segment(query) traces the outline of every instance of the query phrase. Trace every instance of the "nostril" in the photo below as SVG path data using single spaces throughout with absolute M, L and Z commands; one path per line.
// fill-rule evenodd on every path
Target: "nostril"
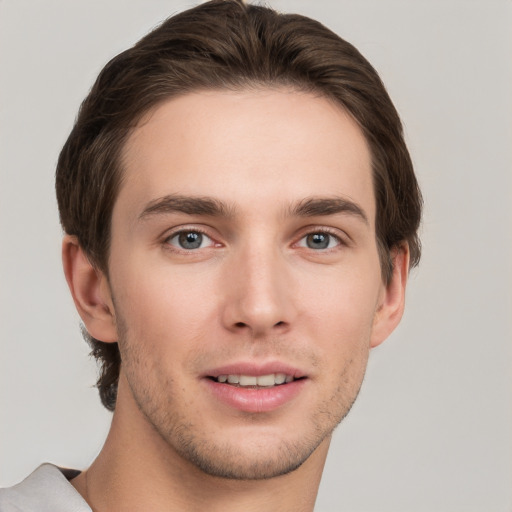
M 241 322 L 238 322 L 234 325 L 239 328 L 243 328 L 247 326 L 245 323 Z

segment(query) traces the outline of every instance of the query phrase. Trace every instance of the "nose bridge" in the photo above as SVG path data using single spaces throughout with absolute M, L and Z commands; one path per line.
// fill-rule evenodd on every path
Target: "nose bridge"
M 230 294 L 226 306 L 227 322 L 230 328 L 238 329 L 242 328 L 249 329 L 254 336 L 267 334 L 274 328 L 283 328 L 292 322 L 294 311 L 292 299 L 292 286 L 290 273 L 287 267 L 285 258 L 277 243 L 271 241 L 271 236 L 261 236 L 258 240 L 253 239 L 237 252 L 233 267 L 236 268 L 231 276 L 232 281 Z

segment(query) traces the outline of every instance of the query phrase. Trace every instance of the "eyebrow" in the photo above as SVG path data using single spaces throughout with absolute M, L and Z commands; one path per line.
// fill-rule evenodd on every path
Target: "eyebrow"
M 234 208 L 230 207 L 225 203 L 219 200 L 208 197 L 196 197 L 177 195 L 168 195 L 149 202 L 139 216 L 139 220 L 143 220 L 154 215 L 160 214 L 181 213 L 192 215 L 219 217 L 232 217 L 234 213 Z
M 352 215 L 361 219 L 365 224 L 369 225 L 368 217 L 362 208 L 356 203 L 348 199 L 340 197 L 324 198 L 313 198 L 306 198 L 299 202 L 291 208 L 290 213 L 295 216 L 304 217 L 322 216 L 333 215 L 340 213 Z
M 236 209 L 222 201 L 211 197 L 198 197 L 178 195 L 168 195 L 149 202 L 139 216 L 139 220 L 143 220 L 154 215 L 162 214 L 179 213 L 202 216 L 221 217 L 229 218 L 235 215 Z M 352 215 L 361 219 L 365 224 L 369 224 L 368 218 L 364 211 L 357 203 L 342 197 L 322 198 L 306 198 L 291 206 L 288 211 L 290 216 L 303 217 L 326 216 L 342 213 Z

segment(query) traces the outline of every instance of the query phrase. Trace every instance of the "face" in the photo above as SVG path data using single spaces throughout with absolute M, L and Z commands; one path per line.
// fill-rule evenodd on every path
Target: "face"
M 380 342 L 377 325 L 387 289 L 382 282 L 375 233 L 375 210 L 370 155 L 361 131 L 349 115 L 326 99 L 281 89 L 240 92 L 200 92 L 170 100 L 153 111 L 130 136 L 123 155 L 125 176 L 113 211 L 109 285 L 122 358 L 122 383 L 119 390 L 118 409 L 131 400 L 141 418 L 156 431 L 169 450 L 210 474 L 232 478 L 258 479 L 284 474 L 298 467 L 321 445 L 327 443 L 332 432 L 351 407 L 361 385 L 370 347 Z

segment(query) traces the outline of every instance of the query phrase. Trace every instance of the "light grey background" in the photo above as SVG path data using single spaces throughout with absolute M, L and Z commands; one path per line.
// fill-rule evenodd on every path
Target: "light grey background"
M 319 0 L 276 0 L 270 3 L 279 10 L 300 12 L 316 18 L 356 45 L 380 72 L 400 112 L 426 202 L 423 230 L 424 254 L 420 269 L 412 273 L 404 322 L 390 339 L 372 353 L 366 380 L 356 406 L 335 434 L 317 504 L 318 512 L 358 511 L 393 512 L 492 512 L 512 510 L 512 203 L 512 2 L 508 0 Z M 71 128 L 75 113 L 97 73 L 109 58 L 137 40 L 161 20 L 195 2 L 172 0 L 44 0 L 0 0 L 0 486 L 14 484 L 44 460 L 81 469 L 89 464 L 100 450 L 111 415 L 102 409 L 94 387 L 95 367 L 79 334 L 78 321 L 62 275 L 60 263 L 60 232 L 53 190 L 53 175 L 58 152 Z

